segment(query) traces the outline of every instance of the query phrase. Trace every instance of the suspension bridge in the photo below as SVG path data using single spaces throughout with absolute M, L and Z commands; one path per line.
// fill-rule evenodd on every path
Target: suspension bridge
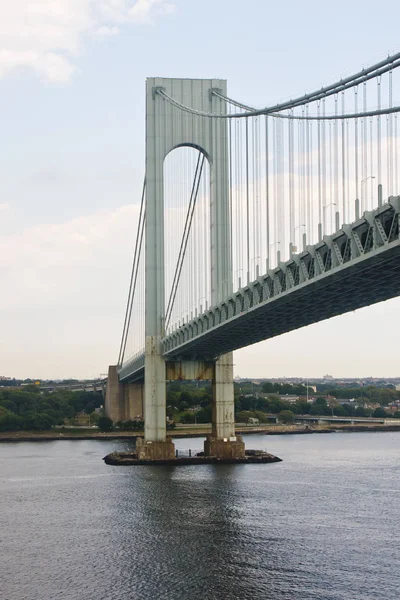
M 124 325 L 117 364 L 109 367 L 105 412 L 115 421 L 144 416 L 146 437 L 138 443 L 138 456 L 144 458 L 170 458 L 175 454 L 173 445 L 166 435 L 166 381 L 176 379 L 211 379 L 213 383 L 212 433 L 205 443 L 205 454 L 223 457 L 243 456 L 244 444 L 234 430 L 233 351 L 237 349 L 325 319 L 400 295 L 400 204 L 398 114 L 400 110 L 400 52 L 361 71 L 314 92 L 260 110 L 228 96 L 226 80 L 203 80 L 151 78 L 146 81 L 146 167 Z

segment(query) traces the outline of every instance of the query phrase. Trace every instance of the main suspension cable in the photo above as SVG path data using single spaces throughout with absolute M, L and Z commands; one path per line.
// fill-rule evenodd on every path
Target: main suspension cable
M 142 245 L 145 219 L 146 210 L 145 207 L 146 183 L 146 178 L 144 178 L 142 192 L 138 226 L 131 272 L 128 296 L 123 329 L 117 366 L 121 366 L 123 361 L 127 341 L 135 291 Z
M 296 107 L 325 98 L 351 88 L 389 72 L 400 66 L 400 52 L 378 63 L 355 74 L 309 94 L 269 107 L 258 109 L 253 108 L 238 102 L 222 94 L 220 90 L 213 89 L 211 93 L 224 101 L 244 110 L 244 112 L 235 114 L 222 112 L 224 114 L 210 113 L 189 107 L 179 102 L 167 94 L 164 88 L 159 87 L 154 89 L 156 93 L 175 106 L 187 112 L 200 116 L 226 119 L 265 115 L 278 116 L 286 118 L 293 118 L 291 115 L 276 115 L 276 113 Z M 371 111 L 367 113 L 347 115 L 340 116 L 339 118 L 359 118 L 362 116 L 371 116 L 379 114 L 389 114 L 400 111 L 400 107 L 393 107 L 379 111 Z M 334 115 L 326 115 L 325 118 L 334 120 L 338 117 Z M 317 117 L 307 116 L 303 119 L 315 119 Z M 295 115 L 294 118 L 301 118 Z

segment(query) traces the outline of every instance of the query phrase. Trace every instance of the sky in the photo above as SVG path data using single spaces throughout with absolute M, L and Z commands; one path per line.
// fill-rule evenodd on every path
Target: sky
M 272 3 L 261 0 L 36 0 L 0 0 L 0 375 L 38 378 L 97 377 L 116 362 L 121 335 L 144 171 L 144 86 L 146 77 L 227 78 L 229 95 L 253 106 L 265 106 L 321 87 L 400 50 L 398 31 L 400 7 L 397 1 L 336 1 L 334 5 L 312 0 Z M 257 344 L 234 353 L 235 374 L 242 377 L 321 376 L 400 376 L 397 355 L 397 328 L 400 299 L 394 299 Z

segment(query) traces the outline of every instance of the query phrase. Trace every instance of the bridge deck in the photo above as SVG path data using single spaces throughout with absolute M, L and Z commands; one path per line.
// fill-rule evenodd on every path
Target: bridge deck
M 166 356 L 173 358 L 202 356 L 208 358 L 241 348 L 326 319 L 400 295 L 400 239 L 390 248 L 385 248 L 373 255 L 368 255 L 353 262 L 336 272 L 329 272 L 282 293 L 278 296 L 265 301 L 195 337 L 166 352 Z
M 400 295 L 400 197 L 391 197 L 388 203 L 368 213 L 351 225 L 344 225 L 339 231 L 290 259 L 215 306 L 166 336 L 162 342 L 165 358 L 172 360 L 211 360 L 223 354 L 347 312 L 395 297 Z M 140 354 L 123 365 L 119 371 L 120 381 L 144 378 L 144 354 Z

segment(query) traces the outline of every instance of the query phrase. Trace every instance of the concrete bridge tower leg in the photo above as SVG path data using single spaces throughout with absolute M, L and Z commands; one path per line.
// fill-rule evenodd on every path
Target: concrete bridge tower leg
M 204 451 L 206 456 L 216 456 L 220 458 L 240 458 L 245 456 L 245 447 L 241 436 L 235 436 L 234 407 L 233 357 L 233 352 L 220 356 L 215 365 L 215 370 L 213 384 L 212 415 L 212 433 L 207 438 L 204 444 Z
M 125 420 L 142 420 L 143 418 L 144 382 L 134 382 L 124 385 L 124 398 L 125 416 Z
M 164 197 L 163 164 L 166 153 L 163 143 L 162 129 L 160 127 L 160 107 L 161 99 L 154 94 L 155 80 L 147 80 L 146 89 L 146 211 L 145 234 L 145 356 L 144 409 L 145 431 L 144 439 L 137 439 L 137 458 L 150 460 L 175 458 L 175 449 L 171 439 L 166 437 L 166 365 L 162 352 L 161 341 L 164 330 L 165 306 L 165 292 L 164 235 Z

